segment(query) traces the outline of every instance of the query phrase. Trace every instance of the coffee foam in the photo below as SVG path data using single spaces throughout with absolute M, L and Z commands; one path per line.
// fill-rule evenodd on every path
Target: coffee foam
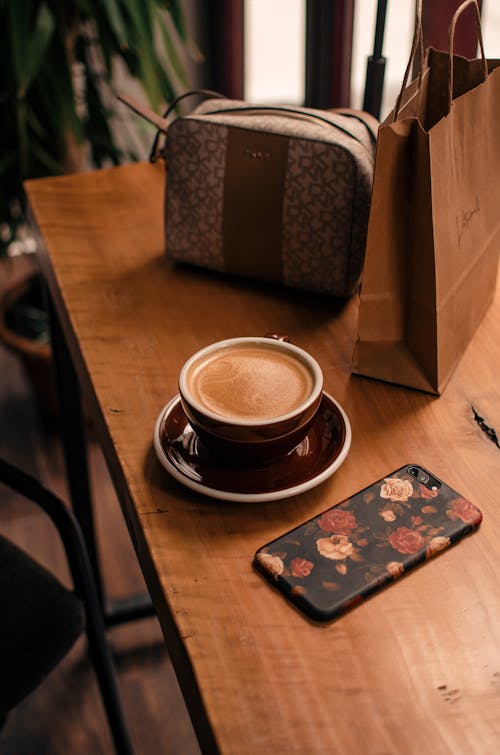
M 194 399 L 206 409 L 213 413 L 234 419 L 257 420 L 272 419 L 291 412 L 309 397 L 314 387 L 314 378 L 307 366 L 300 358 L 283 350 L 263 346 L 247 345 L 239 345 L 214 352 L 199 360 L 193 365 L 187 377 L 189 389 Z

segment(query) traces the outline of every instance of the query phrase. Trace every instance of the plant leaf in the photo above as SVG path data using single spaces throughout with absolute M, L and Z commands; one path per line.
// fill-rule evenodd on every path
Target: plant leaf
M 188 45 L 188 37 L 184 14 L 180 3 L 175 0 L 171 0 L 170 2 L 166 3 L 159 0 L 159 6 L 165 6 L 170 15 L 181 40 L 184 44 Z
M 18 87 L 17 91 L 18 97 L 22 98 L 38 73 L 53 35 L 55 27 L 54 17 L 45 3 L 40 5 L 32 30 L 28 28 L 29 20 L 22 3 L 11 3 L 10 8 L 11 12 L 12 54 L 15 74 Z
M 0 161 L 0 174 L 6 171 L 15 161 L 16 157 L 16 151 L 11 151 L 1 156 Z
M 64 168 L 62 164 L 57 162 L 47 150 L 35 141 L 31 139 L 30 146 L 30 150 L 39 162 L 52 174 L 61 174 L 64 172 Z
M 27 24 L 28 18 L 25 10 L 20 2 L 9 4 L 8 10 L 10 39 L 10 46 L 12 57 L 12 69 L 15 81 L 17 86 L 17 90 L 21 89 L 25 76 L 25 57 L 23 53 L 24 48 L 28 34 Z
M 128 28 L 121 12 L 120 6 L 117 0 L 102 0 L 102 5 L 107 17 L 107 20 L 119 44 L 123 48 L 129 48 L 130 44 Z
M 173 71 L 185 89 L 188 85 L 188 79 L 184 62 L 182 61 L 178 51 L 182 47 L 182 43 L 180 39 L 177 35 L 176 29 L 173 23 L 168 24 L 168 19 L 163 23 L 163 19 L 159 19 L 158 25 L 161 31 L 163 41 L 167 57 Z

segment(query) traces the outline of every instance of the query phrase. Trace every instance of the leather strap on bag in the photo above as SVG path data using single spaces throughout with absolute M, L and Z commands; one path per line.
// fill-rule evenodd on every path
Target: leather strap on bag
M 212 99 L 227 99 L 224 95 L 212 90 L 199 89 L 201 90 L 191 90 L 180 95 L 171 102 L 162 117 L 149 108 L 138 103 L 134 99 L 124 95 L 118 95 L 118 99 L 151 123 L 156 126 L 158 130 L 152 146 L 149 158 L 150 162 L 155 162 L 162 155 L 162 150 L 159 146 L 160 133 L 166 134 L 169 124 L 169 117 L 181 101 L 192 96 L 199 96 Z M 280 105 L 244 105 L 222 108 L 203 112 L 204 115 L 227 114 L 239 114 L 266 113 L 306 119 L 337 130 L 341 131 L 358 142 L 362 147 L 367 148 L 358 137 L 343 125 L 333 122 L 316 111 L 312 112 L 303 109 Z M 357 119 L 365 126 L 373 143 L 376 143 L 377 133 L 379 122 L 370 113 L 346 108 L 338 108 L 325 111 L 325 114 L 337 114 Z
M 181 101 L 192 96 L 198 96 L 206 98 L 221 99 L 226 99 L 225 95 L 212 90 L 202 89 L 197 90 L 191 90 L 180 95 L 173 100 L 168 106 L 162 117 L 147 106 L 141 104 L 127 95 L 118 94 L 117 98 L 135 112 L 149 122 L 156 126 L 158 130 L 152 146 L 149 158 L 149 162 L 155 162 L 161 155 L 162 150 L 158 148 L 160 134 L 166 134 L 169 123 L 169 117 Z
M 355 140 L 366 149 L 366 147 L 357 136 L 344 126 L 333 122 L 316 111 L 312 112 L 305 109 L 295 108 L 290 106 L 274 105 L 270 106 L 262 105 L 239 105 L 234 107 L 222 108 L 211 111 L 205 111 L 202 115 L 226 114 L 265 113 L 281 115 L 305 119 L 320 123 L 322 125 L 339 130 Z M 372 139 L 376 142 L 376 131 L 378 128 L 378 123 L 374 117 L 367 113 L 346 108 L 344 109 L 340 108 L 326 111 L 324 113 L 344 115 L 358 119 L 363 123 L 369 132 Z
M 180 95 L 172 101 L 165 111 L 163 118 L 165 123 L 168 123 L 168 118 L 172 112 L 182 100 L 192 96 L 199 96 L 204 98 L 219 99 L 226 99 L 225 95 L 219 93 L 215 91 L 206 89 L 201 89 L 197 90 L 191 90 Z M 166 126 L 165 128 L 159 129 L 155 137 L 151 150 L 149 158 L 150 162 L 155 162 L 161 156 L 162 150 L 158 148 L 160 133 L 166 133 Z
M 336 113 L 357 119 L 364 124 L 367 129 L 374 144 L 376 144 L 378 129 L 380 124 L 376 117 L 375 117 L 366 111 L 362 111 L 349 108 L 336 108 L 328 112 Z

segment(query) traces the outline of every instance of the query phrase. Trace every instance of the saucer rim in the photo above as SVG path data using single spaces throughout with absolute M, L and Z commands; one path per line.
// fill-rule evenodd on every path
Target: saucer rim
M 322 395 L 335 405 L 339 412 L 344 423 L 345 433 L 344 442 L 338 454 L 332 463 L 317 475 L 293 486 L 267 492 L 255 493 L 243 493 L 233 492 L 209 486 L 191 479 L 182 473 L 170 460 L 166 454 L 161 441 L 161 427 L 164 418 L 174 405 L 181 402 L 180 394 L 176 394 L 161 410 L 155 423 L 153 438 L 154 448 L 158 459 L 167 472 L 181 484 L 197 492 L 215 499 L 234 502 L 268 502 L 285 499 L 305 492 L 319 485 L 331 476 L 343 463 L 349 452 L 352 439 L 352 432 L 349 419 L 343 407 L 327 391 L 322 391 Z M 189 424 L 187 417 L 185 421 Z

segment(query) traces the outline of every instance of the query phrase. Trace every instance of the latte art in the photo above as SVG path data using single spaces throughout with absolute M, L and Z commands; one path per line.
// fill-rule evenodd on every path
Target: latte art
M 313 376 L 305 363 L 298 358 L 281 350 L 251 345 L 239 345 L 211 353 L 194 363 L 187 377 L 189 390 L 194 399 L 208 411 L 231 419 L 266 420 L 285 415 L 300 406 L 310 396 L 314 386 Z

